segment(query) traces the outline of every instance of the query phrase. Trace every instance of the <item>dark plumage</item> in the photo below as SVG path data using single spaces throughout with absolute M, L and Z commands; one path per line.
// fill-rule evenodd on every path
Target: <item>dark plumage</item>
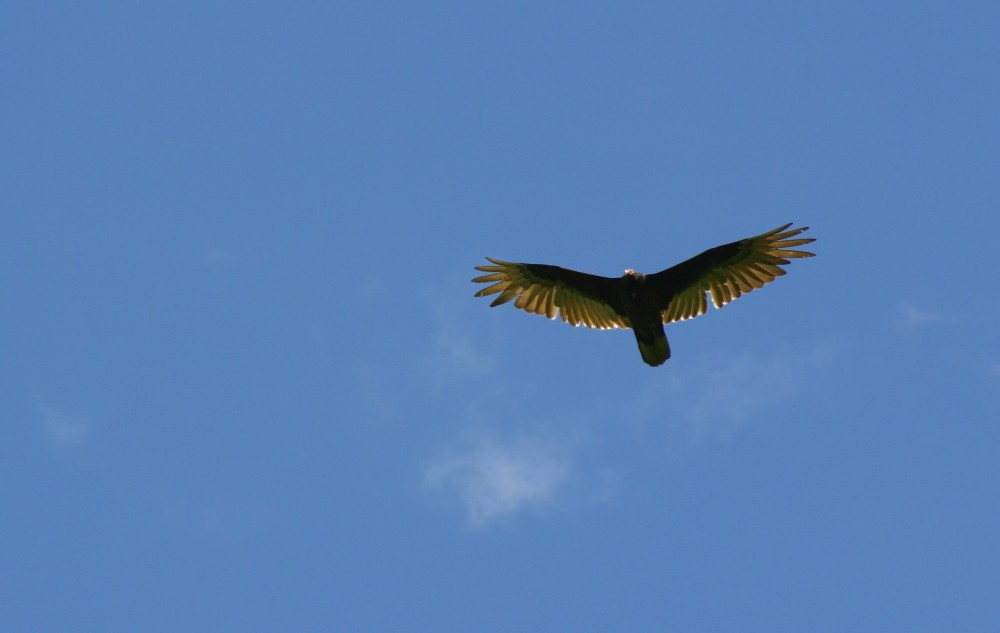
M 763 286 L 786 272 L 781 268 L 794 258 L 811 257 L 813 253 L 791 249 L 813 242 L 812 238 L 796 238 L 809 227 L 788 230 L 790 223 L 766 233 L 713 248 L 677 265 L 648 276 L 628 268 L 620 278 L 601 277 L 545 264 L 513 263 L 487 258 L 493 264 L 475 267 L 488 274 L 474 278 L 474 282 L 492 284 L 476 292 L 476 297 L 499 294 L 490 305 L 495 306 L 514 300 L 515 307 L 553 319 L 558 315 L 566 323 L 600 329 L 633 328 L 644 362 L 657 367 L 671 356 L 662 325 L 699 316 L 707 311 L 707 294 L 711 295 L 714 305 L 719 308 L 746 293 Z

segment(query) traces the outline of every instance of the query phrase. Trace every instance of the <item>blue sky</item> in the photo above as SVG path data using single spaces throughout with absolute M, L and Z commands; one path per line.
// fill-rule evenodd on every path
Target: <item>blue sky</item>
M 0 253 L 0 629 L 14 631 L 995 631 L 1000 625 L 1000 333 L 995 278 L 1000 201 L 1000 9 L 995 2 L 681 3 L 9 3 L 0 6 L 2 165 Z M 817 258 L 792 262 L 787 276 L 717 312 L 666 328 L 674 356 L 660 369 L 643 365 L 630 332 L 589 332 L 474 298 L 473 268 L 487 257 L 554 264 L 615 277 L 627 266 L 651 273 L 717 245 L 791 222 L 810 226 Z

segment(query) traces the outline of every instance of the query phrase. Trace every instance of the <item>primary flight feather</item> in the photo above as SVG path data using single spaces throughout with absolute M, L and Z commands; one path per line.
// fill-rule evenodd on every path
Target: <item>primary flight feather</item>
M 482 265 L 475 268 L 487 274 L 474 278 L 474 282 L 492 284 L 476 292 L 477 297 L 498 294 L 490 306 L 497 306 L 513 300 L 515 307 L 553 319 L 558 316 L 566 323 L 600 329 L 630 328 L 634 331 L 643 360 L 651 366 L 661 365 L 671 356 L 663 325 L 706 313 L 709 294 L 716 309 L 786 273 L 781 267 L 794 258 L 813 257 L 813 253 L 794 249 L 815 239 L 797 237 L 809 227 L 790 229 L 790 223 L 760 235 L 712 248 L 679 264 L 654 274 L 645 275 L 628 268 L 620 278 L 602 277 L 550 265 L 507 262 L 487 257 L 492 265 Z

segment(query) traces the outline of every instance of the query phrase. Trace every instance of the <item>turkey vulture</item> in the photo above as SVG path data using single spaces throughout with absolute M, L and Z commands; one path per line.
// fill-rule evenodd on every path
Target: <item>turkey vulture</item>
M 558 314 L 563 321 L 573 326 L 582 325 L 596 329 L 633 328 L 643 360 L 650 366 L 659 366 L 669 358 L 671 352 L 662 325 L 699 316 L 707 311 L 706 293 L 710 293 L 715 307 L 720 308 L 743 294 L 762 287 L 785 273 L 781 266 L 788 264 L 791 258 L 812 257 L 813 253 L 791 249 L 813 242 L 813 238 L 796 238 L 809 227 L 790 229 L 790 223 L 760 235 L 712 248 L 684 262 L 649 276 L 628 268 L 620 278 L 602 277 L 544 264 L 513 263 L 486 257 L 494 265 L 482 265 L 475 268 L 487 274 L 474 278 L 474 282 L 492 284 L 476 292 L 477 297 L 498 294 L 490 307 L 514 300 L 515 307 L 553 319 Z

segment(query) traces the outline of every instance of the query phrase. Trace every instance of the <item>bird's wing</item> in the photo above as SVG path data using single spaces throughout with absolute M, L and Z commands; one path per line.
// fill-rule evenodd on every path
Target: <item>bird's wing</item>
M 780 266 L 789 264 L 789 259 L 811 257 L 813 253 L 791 249 L 813 242 L 813 238 L 795 238 L 809 227 L 788 230 L 790 223 L 760 235 L 710 249 L 686 261 L 648 277 L 646 283 L 651 283 L 658 297 L 662 297 L 662 321 L 666 323 L 693 318 L 707 312 L 707 294 L 711 295 L 715 307 L 720 308 L 744 294 L 761 287 L 786 273 Z
M 563 321 L 573 326 L 582 325 L 596 329 L 627 328 L 631 326 L 627 318 L 623 316 L 617 289 L 618 280 L 579 272 L 551 265 L 516 263 L 487 258 L 493 265 L 478 265 L 475 269 L 489 274 L 474 278 L 473 282 L 493 284 L 478 291 L 475 296 L 487 296 L 499 293 L 490 306 L 497 306 L 513 300 L 515 307 L 553 319 L 558 315 Z

